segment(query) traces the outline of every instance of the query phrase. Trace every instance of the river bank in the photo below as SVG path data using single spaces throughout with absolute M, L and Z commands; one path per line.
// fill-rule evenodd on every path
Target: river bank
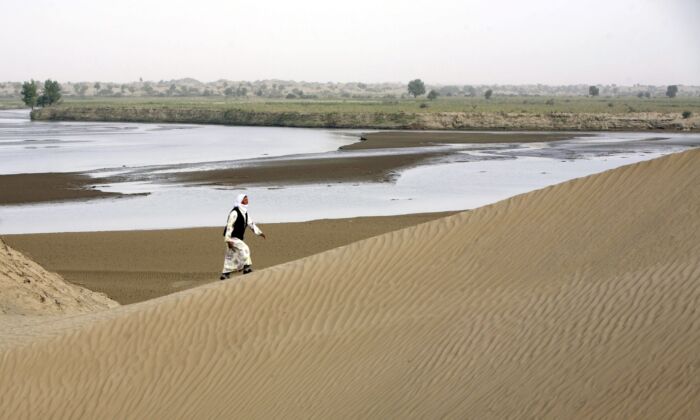
M 546 131 L 700 131 L 700 112 L 691 113 L 690 117 L 684 119 L 682 110 L 674 112 L 562 112 L 555 110 L 551 112 L 511 111 L 441 111 L 407 112 L 402 109 L 392 111 L 390 107 L 365 111 L 333 106 L 324 111 L 322 105 L 311 107 L 308 111 L 303 107 L 284 109 L 257 107 L 248 109 L 237 104 L 229 106 L 191 106 L 160 104 L 134 104 L 117 102 L 109 105 L 95 104 L 68 104 L 33 110 L 31 118 L 38 121 L 74 121 L 209 124 L 245 126 L 273 126 L 319 128 L 429 130 L 499 130 Z

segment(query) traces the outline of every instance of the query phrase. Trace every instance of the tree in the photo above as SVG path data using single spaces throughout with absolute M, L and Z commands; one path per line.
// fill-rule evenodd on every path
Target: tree
M 485 99 L 489 100 L 492 96 L 493 92 L 492 89 L 489 89 L 485 91 L 484 95 Z
M 437 98 L 439 95 L 438 91 L 432 90 L 428 93 L 427 97 L 429 100 L 433 100 Z
M 29 82 L 23 82 L 22 87 L 21 94 L 23 102 L 33 110 L 37 103 L 38 96 L 36 83 L 33 79 Z
M 408 84 L 408 92 L 416 98 L 418 96 L 425 94 L 426 90 L 425 91 L 425 86 L 422 80 L 418 79 L 417 79 L 410 81 Z
M 589 96 L 598 96 L 599 94 L 599 88 L 596 86 L 589 86 Z
M 47 79 L 44 83 L 44 87 L 42 95 L 38 99 L 37 104 L 43 107 L 52 105 L 59 102 L 61 98 L 61 88 L 60 84 L 56 81 L 52 81 L 51 79 Z
M 670 85 L 667 87 L 666 96 L 670 98 L 675 98 L 679 90 L 677 85 Z

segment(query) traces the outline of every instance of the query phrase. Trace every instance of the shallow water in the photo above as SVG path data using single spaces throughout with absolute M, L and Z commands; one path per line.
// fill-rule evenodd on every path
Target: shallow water
M 395 182 L 318 184 L 295 186 L 273 185 L 257 186 L 245 189 L 251 200 L 250 213 L 260 223 L 471 209 L 550 185 L 700 145 L 700 136 L 694 134 L 600 133 L 595 136 L 550 143 L 443 146 L 455 153 L 439 161 L 400 171 Z M 335 152 L 339 146 L 357 140 L 356 134 L 331 130 L 206 126 L 175 126 L 164 124 L 32 123 L 0 113 L 0 173 L 66 171 L 127 172 L 136 169 L 151 173 L 234 166 L 243 159 L 276 159 L 349 156 L 346 152 Z M 127 182 L 99 187 L 106 191 L 151 194 L 113 199 L 0 207 L 0 233 L 17 233 L 170 228 L 222 225 L 239 189 Z M 45 140 L 51 138 L 59 139 L 59 149 L 26 149 L 16 143 L 25 139 Z M 395 151 L 381 150 L 353 152 L 358 155 L 411 152 L 401 148 Z M 237 150 L 235 154 L 225 154 L 229 150 Z M 170 166 L 183 164 L 184 169 Z
M 357 141 L 357 136 L 328 130 L 294 129 L 271 127 L 235 127 L 208 125 L 105 123 L 59 122 L 30 122 L 27 111 L 0 111 L 0 174 L 62 172 L 80 172 L 108 168 L 133 167 L 245 159 L 306 153 L 318 153 L 336 150 L 341 146 Z

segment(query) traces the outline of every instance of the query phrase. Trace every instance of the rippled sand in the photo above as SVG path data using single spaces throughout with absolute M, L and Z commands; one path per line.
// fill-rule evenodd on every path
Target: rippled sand
M 70 418 L 552 418 L 693 418 L 700 410 L 700 236 L 700 149 L 625 167 L 525 194 L 482 208 L 379 236 L 255 273 L 241 281 L 221 282 L 142 303 L 82 317 L 82 321 L 69 333 L 2 351 L 0 370 L 2 416 Z

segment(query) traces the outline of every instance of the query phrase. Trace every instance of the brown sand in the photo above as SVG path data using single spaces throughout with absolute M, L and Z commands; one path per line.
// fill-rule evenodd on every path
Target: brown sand
M 0 317 L 4 315 L 45 315 L 74 314 L 108 309 L 119 305 L 103 295 L 66 282 L 59 275 L 47 271 L 42 267 L 19 252 L 8 246 L 0 239 L 0 265 L 2 269 L 0 273 Z
M 422 153 L 339 158 L 286 160 L 275 160 L 267 162 L 257 162 L 253 165 L 220 170 L 189 172 L 180 172 L 166 175 L 168 181 L 216 185 L 237 186 L 259 184 L 283 184 L 287 185 L 316 182 L 347 182 L 368 181 L 377 182 L 390 181 L 397 170 L 422 164 L 428 160 L 446 156 L 450 152 L 420 152 Z M 339 148 L 345 150 L 385 149 L 420 147 L 442 144 L 540 142 L 570 139 L 579 135 L 568 133 L 481 133 L 455 132 L 376 132 L 362 135 L 363 141 Z
M 586 136 L 586 134 L 560 133 L 514 133 L 510 132 L 500 133 L 451 132 L 419 131 L 407 132 L 403 131 L 387 131 L 383 132 L 366 133 L 362 135 L 363 141 L 340 147 L 344 150 L 358 150 L 392 148 L 424 147 L 439 144 L 461 144 L 484 143 L 524 143 L 558 141 Z
M 700 167 L 700 150 L 693 150 L 591 176 L 515 197 L 486 207 L 387 234 L 251 274 L 240 281 L 220 282 L 110 311 L 85 316 L 93 321 L 67 334 L 2 351 L 0 358 L 0 406 L 4 415 L 17 418 L 480 418 L 695 418 L 700 410 Z
M 288 160 L 279 160 L 228 169 L 191 172 L 179 172 L 166 175 L 162 181 L 183 182 L 211 185 L 246 186 L 258 184 L 287 185 L 324 182 L 358 182 L 362 181 L 381 182 L 390 181 L 399 169 L 416 166 L 430 159 L 437 158 L 449 153 L 412 153 L 408 154 L 353 157 Z
M 221 227 L 139 231 L 8 235 L 3 236 L 6 242 L 46 268 L 57 272 L 69 281 L 95 291 L 104 293 L 122 304 L 127 304 L 150 299 L 217 280 L 222 266 L 224 250 Z M 452 212 L 380 217 L 366 217 L 293 223 L 261 224 L 268 238 L 264 240 L 248 232 L 245 241 L 250 245 L 256 270 L 291 261 L 374 236 L 443 217 Z
M 96 181 L 85 174 L 74 173 L 33 173 L 26 174 L 0 175 L 0 205 L 21 204 L 55 201 L 60 201 L 120 196 L 121 194 L 104 192 L 90 188 Z

